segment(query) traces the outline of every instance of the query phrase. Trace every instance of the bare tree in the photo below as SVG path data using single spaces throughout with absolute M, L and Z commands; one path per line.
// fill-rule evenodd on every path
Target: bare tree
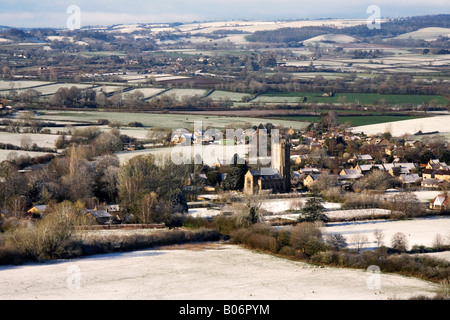
M 384 235 L 382 231 L 383 230 L 378 229 L 376 230 L 375 230 L 373 234 L 375 238 L 378 249 L 383 243 Z
M 405 234 L 404 234 L 400 232 L 396 232 L 398 233 L 394 234 L 391 240 L 391 244 L 392 248 L 403 252 L 407 250 L 408 245 L 408 241 Z
M 355 233 L 350 239 L 352 243 L 356 246 L 356 251 L 359 253 L 363 248 L 368 241 L 368 237 L 366 235 L 359 233 Z
M 433 241 L 433 246 L 435 249 L 440 250 L 445 246 L 444 239 L 442 235 L 438 233 L 435 237 Z
M 7 202 L 6 203 L 6 207 L 9 211 L 10 215 L 18 219 L 22 218 L 22 217 L 26 210 L 26 202 L 23 196 L 16 195 L 10 198 L 9 198 Z
M 409 218 L 418 215 L 420 212 L 420 203 L 417 197 L 414 193 L 410 192 L 403 192 L 398 194 L 393 197 L 391 202 L 390 207 L 393 212 L 394 216 L 401 218 Z
M 157 213 L 158 198 L 156 193 L 155 192 L 151 192 L 143 197 L 138 203 L 137 205 L 138 207 L 136 211 L 136 217 L 140 223 L 148 223 L 155 222 L 155 216 Z
M 238 225 L 245 226 L 256 223 L 261 222 L 262 218 L 261 215 L 260 208 L 262 204 L 262 197 L 259 195 L 245 195 L 241 202 L 234 203 L 233 206 L 234 212 L 234 216 Z
M 32 146 L 32 140 L 30 136 L 26 135 L 25 135 L 21 137 L 20 141 L 20 145 L 21 149 L 26 150 L 30 150 Z

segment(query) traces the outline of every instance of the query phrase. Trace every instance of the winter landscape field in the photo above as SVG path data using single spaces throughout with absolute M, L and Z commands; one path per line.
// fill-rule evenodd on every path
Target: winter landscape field
M 185 246 L 107 255 L 64 261 L 14 267 L 0 267 L 0 280 L 2 284 L 0 299 L 5 300 L 130 300 L 318 300 L 386 300 L 407 299 L 418 295 L 431 296 L 440 289 L 438 285 L 408 277 L 389 274 L 376 274 L 377 278 L 369 271 L 334 268 L 319 268 L 315 266 L 279 258 L 224 244 L 204 244 L 206 245 Z
M 69 7 L 62 1 L 17 1 L 2 5 L 0 29 L 0 300 L 69 300 L 242 301 L 246 303 L 311 300 L 450 300 L 450 19 L 448 3 L 437 0 L 373 4 L 320 1 L 314 3 L 261 1 L 160 2 L 110 1 L 107 6 L 82 1 Z M 364 316 L 358 309 L 326 308 L 303 310 L 294 304 L 289 316 L 325 316 L 323 311 Z M 170 319 L 173 311 L 161 306 L 156 307 Z M 242 128 L 245 138 L 235 136 Z M 271 313 L 274 319 L 285 318 Z

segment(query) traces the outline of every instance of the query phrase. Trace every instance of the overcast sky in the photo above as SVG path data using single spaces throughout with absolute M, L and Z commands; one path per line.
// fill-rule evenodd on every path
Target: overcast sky
M 65 27 L 68 17 L 67 8 L 72 5 L 77 5 L 81 11 L 81 26 L 104 25 L 109 25 L 125 23 L 148 23 L 210 21 L 239 19 L 256 20 L 339 18 L 349 18 L 366 19 L 371 15 L 366 12 L 368 5 L 379 5 L 382 17 L 392 18 L 428 14 L 450 13 L 450 0 L 349 0 L 345 1 L 323 0 L 207 0 L 153 0 L 147 1 L 135 0 L 13 0 L 0 0 L 0 25 L 4 25 L 16 27 Z

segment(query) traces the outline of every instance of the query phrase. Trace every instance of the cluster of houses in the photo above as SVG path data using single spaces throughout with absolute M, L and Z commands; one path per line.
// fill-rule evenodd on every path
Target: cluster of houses
M 337 175 L 337 180 L 355 180 L 363 177 L 368 173 L 375 169 L 382 170 L 399 179 L 405 185 L 415 184 L 425 188 L 440 188 L 446 182 L 450 182 L 450 166 L 436 159 L 432 159 L 425 167 L 421 169 L 421 176 L 419 173 L 420 164 L 416 163 L 407 163 L 399 162 L 376 164 L 370 155 L 358 155 L 354 157 L 359 161 L 363 160 L 367 162 L 363 164 L 357 163 L 350 168 L 341 170 Z M 306 167 L 294 172 L 294 177 L 306 176 L 302 182 L 307 187 L 319 178 L 321 173 L 325 171 L 320 169 L 310 167 Z M 299 155 L 297 156 L 291 156 L 291 160 L 297 165 L 301 162 L 307 160 L 307 157 Z
M 425 169 L 422 170 L 422 186 L 427 187 L 439 188 L 439 187 L 446 182 L 450 182 L 450 166 L 445 163 L 441 162 L 438 160 L 430 160 Z
M 399 178 L 402 183 L 406 185 L 419 185 L 425 188 L 441 188 L 446 182 L 450 182 L 450 166 L 438 159 L 431 159 L 427 164 L 417 163 L 410 163 L 400 162 L 397 156 L 397 152 L 416 147 L 420 142 L 416 140 L 406 140 L 401 144 L 393 143 L 388 139 L 384 137 L 366 136 L 356 133 L 341 131 L 330 131 L 317 136 L 310 132 L 301 135 L 298 139 L 289 139 L 293 146 L 292 150 L 298 154 L 290 156 L 291 160 L 294 165 L 303 167 L 311 162 L 316 155 L 311 151 L 326 148 L 326 140 L 339 138 L 346 142 L 355 142 L 361 145 L 366 145 L 370 146 L 372 150 L 377 150 L 393 160 L 389 163 L 376 163 L 371 154 L 358 154 L 349 160 L 349 168 L 343 169 L 337 174 L 338 180 L 353 180 L 361 178 L 367 173 L 375 169 L 383 170 L 395 177 Z M 306 175 L 306 179 L 303 181 L 306 186 L 315 181 L 323 170 L 306 167 L 294 173 L 295 177 Z
M 120 210 L 119 205 L 107 205 L 103 206 L 96 206 L 92 209 L 83 209 L 82 214 L 92 222 L 92 223 L 102 225 L 108 224 L 121 223 L 121 219 L 118 214 Z M 31 219 L 34 218 L 39 218 L 46 214 L 50 208 L 46 205 L 37 205 L 30 209 L 27 213 L 27 217 Z

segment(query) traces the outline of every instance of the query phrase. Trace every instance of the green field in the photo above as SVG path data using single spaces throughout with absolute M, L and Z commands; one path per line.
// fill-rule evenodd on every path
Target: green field
M 266 102 L 272 102 L 274 103 L 287 101 L 292 102 L 298 102 L 303 97 L 307 97 L 307 103 L 352 103 L 366 105 L 381 104 L 383 101 L 387 104 L 412 105 L 417 105 L 428 104 L 432 101 L 437 105 L 445 105 L 450 102 L 442 96 L 438 95 L 384 95 L 368 93 L 336 93 L 334 97 L 322 97 L 322 93 L 302 92 L 290 92 L 282 93 L 269 93 L 258 96 L 258 100 Z
M 417 118 L 416 117 L 405 115 L 362 115 L 360 116 L 339 116 L 339 122 L 342 124 L 349 123 L 352 127 L 376 124 L 396 121 L 409 120 Z M 318 116 L 308 116 L 289 116 L 275 117 L 278 119 L 293 120 L 298 121 L 313 122 L 317 122 L 319 118 Z

